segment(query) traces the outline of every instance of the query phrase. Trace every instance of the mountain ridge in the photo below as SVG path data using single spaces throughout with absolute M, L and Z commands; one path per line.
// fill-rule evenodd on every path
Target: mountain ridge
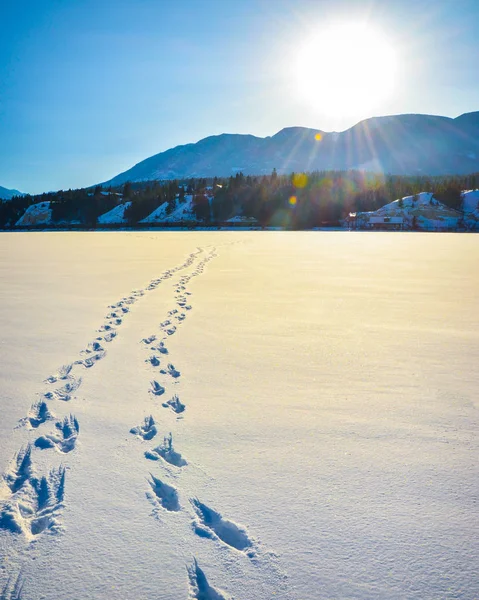
M 2 186 L 0 186 L 0 200 L 9 200 L 15 196 L 24 196 L 25 194 L 15 189 L 9 189 Z
M 223 133 L 206 137 L 195 143 L 179 145 L 149 157 L 100 185 L 120 185 L 126 182 L 199 177 L 230 176 L 241 170 L 244 174 L 256 175 L 269 174 L 275 167 L 280 174 L 296 171 L 357 169 L 368 171 L 378 171 L 400 175 L 428 174 L 432 175 L 459 174 L 479 171 L 479 111 L 462 114 L 455 118 L 415 113 L 381 116 L 368 118 L 341 132 L 328 132 L 318 129 L 293 126 L 284 128 L 271 136 L 261 137 L 250 134 Z

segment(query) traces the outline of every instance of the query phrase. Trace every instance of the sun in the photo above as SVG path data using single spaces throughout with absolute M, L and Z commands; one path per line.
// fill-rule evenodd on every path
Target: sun
M 334 116 L 354 116 L 366 112 L 379 106 L 394 92 L 397 74 L 397 57 L 394 48 L 385 36 L 368 24 L 352 23 L 332 26 L 325 29 L 320 28 L 299 47 L 295 69 L 297 89 L 301 99 L 322 113 Z

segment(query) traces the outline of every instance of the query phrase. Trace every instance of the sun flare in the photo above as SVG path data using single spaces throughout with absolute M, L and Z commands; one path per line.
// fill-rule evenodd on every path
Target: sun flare
M 354 116 L 377 107 L 393 92 L 395 87 L 397 59 L 395 50 L 385 36 L 369 25 L 361 24 L 341 24 L 324 29 L 318 29 L 299 49 L 295 71 L 297 82 L 297 88 L 302 100 L 315 107 L 322 113 L 337 116 Z

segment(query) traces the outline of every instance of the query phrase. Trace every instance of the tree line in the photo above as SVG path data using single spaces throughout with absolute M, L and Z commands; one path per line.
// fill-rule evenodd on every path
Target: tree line
M 128 182 L 121 186 L 104 188 L 100 186 L 17 197 L 0 203 L 0 228 L 12 227 L 30 205 L 49 200 L 54 224 L 70 223 L 92 228 L 98 227 L 98 217 L 121 203 L 128 203 L 125 213 L 126 224 L 133 227 L 163 204 L 166 215 L 170 214 L 191 197 L 195 220 L 207 224 L 220 224 L 237 215 L 256 220 L 260 226 L 280 226 L 293 229 L 306 229 L 317 226 L 336 225 L 351 212 L 373 211 L 394 200 L 424 191 L 433 192 L 435 198 L 453 209 L 461 210 L 461 190 L 478 188 L 479 173 L 462 176 L 409 176 L 381 175 L 356 171 L 328 171 L 279 175 L 275 170 L 268 176 L 245 176 L 241 172 L 228 178 L 198 178 L 182 180 L 139 182 Z

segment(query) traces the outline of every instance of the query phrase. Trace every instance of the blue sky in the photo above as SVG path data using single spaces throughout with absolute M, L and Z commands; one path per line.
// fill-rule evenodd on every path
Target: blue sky
M 115 0 L 4 0 L 0 7 L 0 185 L 32 193 L 85 186 L 104 181 L 145 158 L 169 148 L 223 132 L 270 136 L 286 126 L 301 125 L 329 131 L 345 129 L 370 116 L 413 112 L 454 116 L 479 109 L 479 2 L 475 0 L 436 1 L 422 0 Z M 397 54 L 394 91 L 378 105 L 332 114 L 321 107 L 321 97 L 306 100 L 298 92 L 298 82 L 294 77 L 294 61 L 305 38 L 323 32 L 333 23 L 360 21 L 368 21 L 388 42 Z M 322 65 L 329 57 L 322 56 L 311 63 L 312 78 Z

